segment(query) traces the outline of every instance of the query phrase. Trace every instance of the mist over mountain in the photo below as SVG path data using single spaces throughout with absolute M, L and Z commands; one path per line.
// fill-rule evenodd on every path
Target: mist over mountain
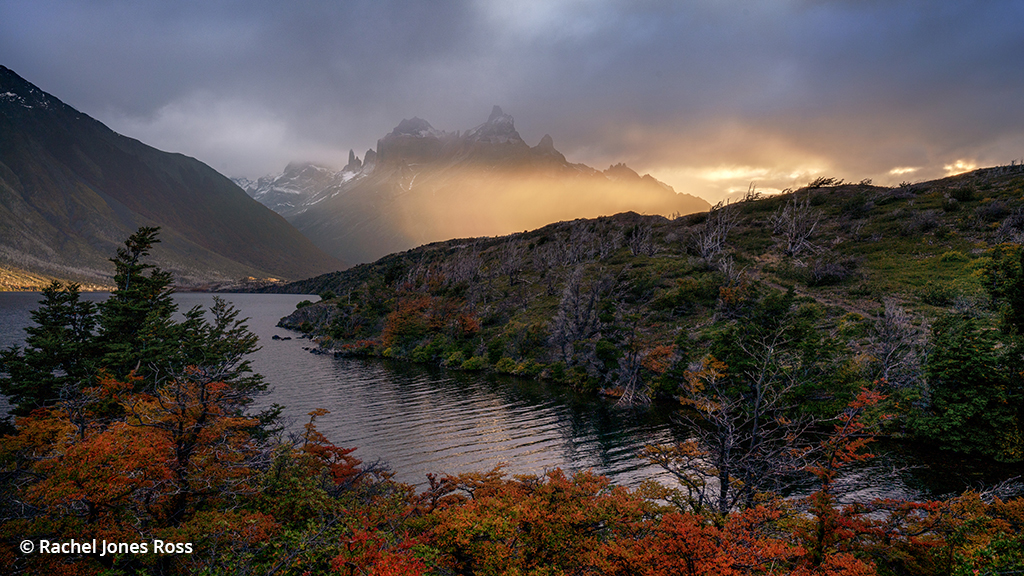
M 161 242 L 152 253 L 160 266 L 174 273 L 177 282 L 187 284 L 234 281 L 244 277 L 297 279 L 345 267 L 341 262 L 322 252 L 278 215 L 248 197 L 238 186 L 200 161 L 183 155 L 163 152 L 120 134 L 37 88 L 7 68 L 0 65 L 0 272 L 0 287 L 31 288 L 53 278 L 108 285 L 114 268 L 107 260 L 138 226 L 161 226 Z
M 345 168 L 334 170 L 308 163 L 291 163 L 281 175 L 263 177 L 255 181 L 234 179 L 250 196 L 284 216 L 323 250 L 349 263 L 366 262 L 425 243 L 459 237 L 494 236 L 534 228 L 553 222 L 629 212 L 666 215 L 695 213 L 711 208 L 707 201 L 685 194 L 677 194 L 672 188 L 648 175 L 641 176 L 621 163 L 603 171 L 569 161 L 555 147 L 551 135 L 545 135 L 536 146 L 529 146 L 516 131 L 513 117 L 495 105 L 487 121 L 467 131 L 443 132 L 421 118 L 404 119 L 360 159 L 352 150 Z

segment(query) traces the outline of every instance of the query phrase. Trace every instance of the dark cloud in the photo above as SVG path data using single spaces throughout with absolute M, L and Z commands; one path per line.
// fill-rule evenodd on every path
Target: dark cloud
M 940 175 L 957 160 L 985 165 L 1024 157 L 1024 116 L 1017 111 L 1024 83 L 1023 3 L 1012 1 L 813 1 L 807 0 L 694 2 L 542 0 L 454 2 L 102 1 L 7 0 L 0 8 L 0 62 L 76 107 L 149 144 L 194 155 L 227 173 L 254 176 L 279 170 L 290 159 L 343 160 L 349 147 L 362 152 L 404 117 L 421 116 L 442 129 L 465 129 L 483 121 L 494 103 L 515 115 L 521 134 L 532 143 L 548 132 L 570 159 L 598 165 L 624 160 L 681 188 L 712 195 L 754 179 L 775 188 L 819 171 L 847 178 L 916 179 Z M 897 167 L 917 170 L 889 174 Z

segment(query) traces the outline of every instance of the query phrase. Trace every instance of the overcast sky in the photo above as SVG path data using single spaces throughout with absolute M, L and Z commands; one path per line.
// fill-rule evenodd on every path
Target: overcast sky
M 155 147 L 196 157 L 228 175 L 253 177 L 280 172 L 291 159 L 344 165 L 350 147 L 360 156 L 402 119 L 419 116 L 442 130 L 468 129 L 484 121 L 495 103 L 514 116 L 519 133 L 532 146 L 547 132 L 569 160 L 603 168 L 621 160 L 684 191 L 715 200 L 754 181 L 763 191 L 801 185 L 820 175 L 885 184 L 929 179 L 969 167 L 1005 164 L 1024 158 L 1024 2 L 1017 0 L 700 0 L 686 1 L 524 0 L 466 1 L 189 0 L 0 0 L 0 62 L 42 89 L 118 131 Z

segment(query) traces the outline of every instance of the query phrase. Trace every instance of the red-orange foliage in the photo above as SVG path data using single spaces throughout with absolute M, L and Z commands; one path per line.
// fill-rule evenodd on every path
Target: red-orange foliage
M 336 447 L 315 426 L 326 410 L 313 411 L 299 444 L 278 446 L 274 463 L 262 458 L 267 449 L 252 438 L 253 421 L 238 415 L 236 393 L 223 383 L 196 379 L 168 382 L 147 395 L 133 391 L 134 383 L 104 378 L 78 402 L 41 409 L 17 421 L 18 433 L 0 440 L 0 457 L 8 483 L 5 496 L 7 519 L 0 527 L 0 561 L 6 573 L 95 574 L 107 568 L 155 573 L 319 573 L 327 569 L 348 575 L 417 576 L 469 572 L 480 576 L 514 574 L 870 576 L 878 572 L 921 576 L 933 574 L 1010 573 L 1024 565 L 1024 500 L 1001 501 L 973 493 L 948 501 L 915 503 L 886 500 L 841 507 L 834 483 L 841 468 L 868 457 L 864 450 L 872 438 L 864 417 L 883 397 L 865 390 L 851 403 L 829 437 L 803 455 L 822 487 L 805 501 L 807 514 L 800 514 L 801 502 L 776 500 L 726 514 L 700 514 L 670 510 L 592 473 L 566 474 L 557 469 L 542 476 L 504 477 L 499 470 L 434 479 L 422 495 L 361 468 L 351 449 Z M 131 542 L 155 538 L 196 544 L 196 553 L 171 560 L 144 556 L 101 560 L 91 555 L 21 555 L 11 543 L 42 538 Z
M 868 528 L 862 517 L 849 507 L 841 508 L 838 504 L 833 484 L 841 469 L 852 463 L 872 458 L 872 454 L 862 451 L 873 440 L 873 436 L 867 433 L 863 417 L 865 410 L 880 403 L 886 396 L 864 388 L 848 406 L 835 425 L 833 433 L 820 443 L 815 456 L 805 469 L 819 479 L 820 487 L 809 499 L 812 521 L 798 532 L 808 551 L 803 569 L 810 574 L 834 574 L 838 568 L 856 573 L 873 574 L 874 568 L 849 554 L 851 541 Z
M 480 330 L 479 320 L 472 311 L 466 311 L 464 303 L 447 298 L 443 298 L 422 294 L 417 294 L 399 299 L 394 310 L 387 315 L 381 337 L 382 345 L 389 347 L 408 343 L 432 333 L 443 333 L 456 338 L 471 336 Z
M 221 526 L 220 533 L 232 533 L 232 540 L 248 543 L 269 537 L 278 527 L 272 518 L 230 511 L 223 505 L 254 494 L 252 458 L 259 453 L 250 435 L 255 421 L 236 415 L 237 398 L 233 390 L 222 382 L 174 380 L 147 394 L 132 392 L 134 381 L 120 382 L 104 376 L 94 388 L 84 390 L 81 399 L 37 411 L 18 421 L 18 433 L 0 440 L 0 457 L 12 473 L 23 477 L 19 498 L 32 507 L 15 520 L 4 524 L 3 537 L 96 540 L 132 542 L 174 533 L 211 537 L 211 529 L 192 527 L 191 522 Z M 60 564 L 71 564 L 82 574 L 94 569 L 101 560 L 94 556 L 60 556 Z M 37 570 L 50 571 L 56 561 L 43 555 L 22 558 Z
M 358 467 L 361 461 L 350 455 L 356 448 L 341 448 L 333 444 L 320 432 L 316 429 L 315 422 L 316 418 L 331 413 L 325 409 L 317 409 L 309 413 L 310 420 L 305 426 L 304 442 L 300 451 L 306 456 L 305 461 L 311 473 L 317 474 L 324 469 L 335 484 L 344 484 L 352 481 L 360 472 Z
M 363 529 L 355 531 L 351 536 L 343 540 L 344 552 L 335 557 L 330 564 L 333 571 L 352 576 L 367 574 L 374 576 L 420 576 L 426 573 L 428 569 L 427 565 L 409 550 L 416 542 L 406 537 L 395 545 L 381 532 Z
M 674 359 L 675 353 L 675 345 L 658 345 L 647 351 L 643 356 L 642 363 L 643 367 L 652 372 L 659 374 L 664 373 L 671 365 Z
M 383 345 L 389 347 L 400 344 L 406 339 L 418 338 L 426 333 L 429 327 L 427 315 L 431 302 L 431 296 L 421 295 L 415 297 L 403 298 L 398 301 L 394 310 L 387 315 L 381 337 Z
M 474 474 L 447 478 L 434 486 L 436 493 L 427 495 L 434 508 L 425 520 L 429 526 L 428 543 L 444 553 L 438 562 L 447 570 L 481 575 L 519 573 L 570 573 L 601 564 L 604 544 L 617 538 L 633 538 L 642 528 L 642 522 L 651 509 L 650 503 L 620 487 L 613 487 L 607 479 L 590 473 L 578 473 L 569 478 L 560 470 L 555 470 L 542 477 L 526 476 L 507 481 L 496 470 L 487 475 Z
M 640 574 L 653 576 L 667 574 L 730 576 L 764 574 L 787 574 L 791 568 L 791 561 L 803 553 L 802 549 L 781 538 L 774 525 L 782 514 L 781 510 L 760 506 L 729 516 L 723 526 L 719 526 L 706 517 L 690 513 L 672 512 L 663 516 L 649 533 L 636 541 L 620 540 L 609 544 L 604 574 Z

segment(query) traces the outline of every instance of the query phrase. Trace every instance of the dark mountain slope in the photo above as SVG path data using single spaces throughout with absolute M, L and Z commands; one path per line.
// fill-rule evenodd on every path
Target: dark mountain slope
M 182 280 L 194 282 L 232 279 L 246 276 L 298 278 L 343 267 L 341 263 L 321 252 L 281 217 L 249 198 L 230 180 L 193 158 L 160 151 L 121 135 L 36 88 L 6 68 L 0 67 L 0 215 L 0 255 L 7 266 L 52 276 L 99 281 L 110 274 L 105 257 L 139 225 L 161 225 L 163 241 L 155 255 Z

